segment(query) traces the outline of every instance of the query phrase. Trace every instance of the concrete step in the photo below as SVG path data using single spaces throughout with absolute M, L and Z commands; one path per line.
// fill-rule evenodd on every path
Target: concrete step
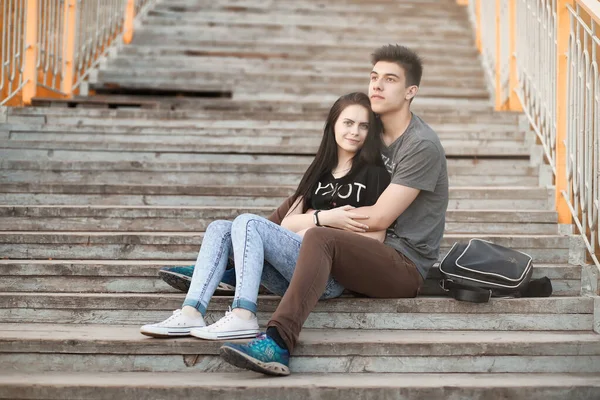
M 454 18 L 461 18 L 465 16 L 465 10 L 449 1 L 436 1 L 427 3 L 422 1 L 408 1 L 400 3 L 394 5 L 393 10 L 390 10 L 389 1 L 375 1 L 367 3 L 363 3 L 352 1 L 329 1 L 325 7 L 322 2 L 314 1 L 291 2 L 270 0 L 258 1 L 221 0 L 216 2 L 194 0 L 190 1 L 178 0 L 165 3 L 157 3 L 152 10 L 182 13 L 194 13 L 205 10 L 217 10 L 241 13 L 246 12 L 254 12 L 267 13 L 273 10 L 284 11 L 304 15 L 314 12 L 321 13 L 325 11 L 339 15 L 354 15 L 359 11 L 364 14 L 379 17 L 386 13 L 393 12 L 400 12 L 406 16 L 420 16 Z
M 334 329 L 308 330 L 302 331 L 298 346 L 291 360 L 290 370 L 300 373 L 483 373 L 600 373 L 600 335 L 590 331 L 558 332 L 410 331 L 385 330 L 369 331 L 347 329 L 341 330 Z M 150 339 L 141 335 L 138 327 L 86 325 L 82 326 L 47 324 L 0 324 L 0 358 L 8 371 L 15 372 L 26 370 L 30 372 L 59 371 L 80 372 L 173 372 L 193 369 L 200 372 L 236 372 L 236 368 L 224 362 L 217 354 L 222 342 L 189 338 L 165 340 Z
M 185 171 L 193 171 L 196 164 L 209 164 L 213 170 L 223 170 L 237 168 L 237 172 L 243 172 L 247 165 L 256 165 L 256 170 L 265 171 L 265 163 L 292 172 L 290 168 L 297 168 L 295 172 L 305 170 L 315 157 L 310 155 L 276 154 L 224 154 L 208 153 L 160 152 L 92 151 L 83 151 L 54 149 L 50 151 L 39 149 L 4 149 L 0 148 L 0 163 L 7 166 L 26 165 L 36 164 L 14 164 L 10 161 L 68 161 L 72 166 L 80 165 L 84 166 L 88 163 L 95 168 L 102 164 L 121 166 L 127 169 L 145 167 L 152 168 L 157 171 L 174 170 L 181 168 Z M 498 174 L 498 169 L 505 170 L 507 175 L 530 175 L 533 170 L 530 160 L 526 158 L 492 159 L 469 157 L 463 158 L 451 158 L 447 159 L 448 168 L 465 169 L 470 169 L 485 176 Z M 296 164 L 296 167 L 290 167 L 289 164 Z
M 143 70 L 184 68 L 189 70 L 211 72 L 222 72 L 222 65 L 226 64 L 232 73 L 251 72 L 251 73 L 268 72 L 275 74 L 283 74 L 288 73 L 293 76 L 313 76 L 317 75 L 335 77 L 346 76 L 365 79 L 370 67 L 364 61 L 349 62 L 342 64 L 330 62 L 315 62 L 309 59 L 292 62 L 284 59 L 244 59 L 240 57 L 231 57 L 205 56 L 198 58 L 196 63 L 190 64 L 180 57 L 168 57 L 164 56 L 156 59 L 144 59 L 148 64 L 142 64 L 140 59 L 134 55 L 120 54 L 103 70 L 112 70 L 134 68 L 138 71 Z M 460 66 L 427 65 L 427 82 L 436 82 L 432 80 L 444 74 L 455 74 L 456 78 L 463 79 L 471 75 L 475 78 L 484 76 L 480 66 L 475 64 L 468 64 Z M 208 27 L 200 32 L 194 29 L 194 34 L 207 38 L 215 38 L 230 33 L 235 29 L 228 27 Z M 307 36 L 305 40 L 315 40 L 321 33 L 312 31 L 308 32 L 296 31 L 294 34 L 296 38 Z M 254 36 L 262 36 L 266 33 L 258 28 L 260 32 L 254 33 L 251 29 L 244 28 L 243 33 L 248 38 Z M 373 43 L 371 50 L 379 46 L 381 42 L 377 38 Z M 181 29 L 182 34 L 193 29 Z M 162 27 L 154 27 L 155 31 L 160 31 Z M 167 31 L 172 31 L 174 27 L 168 27 Z
M 169 138 L 176 142 L 184 140 L 210 143 L 218 139 L 225 144 L 233 144 L 252 139 L 259 143 L 318 144 L 322 138 L 323 132 L 317 129 L 298 129 L 294 131 L 288 128 L 282 128 L 266 126 L 258 127 L 248 127 L 248 123 L 242 128 L 242 121 L 229 121 L 229 128 L 223 122 L 216 126 L 210 126 L 217 124 L 193 122 L 197 126 L 177 127 L 167 127 L 161 128 L 158 120 L 155 126 L 137 127 L 129 125 L 120 126 L 116 121 L 112 127 L 88 125 L 15 126 L 0 132 L 0 139 L 17 140 L 50 141 L 83 141 L 129 141 L 133 142 L 144 141 L 165 141 Z M 484 146 L 493 146 L 498 147 L 503 144 L 507 147 L 524 144 L 528 138 L 525 133 L 508 126 L 491 126 L 484 124 L 471 125 L 467 124 L 448 125 L 436 131 L 445 147 L 462 144 L 467 145 L 478 143 Z
M 101 160 L 97 161 L 83 160 L 62 160 L 54 154 L 50 156 L 41 152 L 24 154 L 13 152 L 0 161 L 0 169 L 8 171 L 29 171 L 33 174 L 37 172 L 45 172 L 64 173 L 69 172 L 82 174 L 92 171 L 96 173 L 111 172 L 118 172 L 122 174 L 147 172 L 158 176 L 162 174 L 178 174 L 195 173 L 199 179 L 207 179 L 201 174 L 219 175 L 220 179 L 212 184 L 226 184 L 223 178 L 234 173 L 239 177 L 246 175 L 254 175 L 261 178 L 260 183 L 267 184 L 264 180 L 271 176 L 286 174 L 295 176 L 291 180 L 279 179 L 277 183 L 286 182 L 287 187 L 294 184 L 293 179 L 299 179 L 304 174 L 310 163 L 310 157 L 278 156 L 267 156 L 253 162 L 248 162 L 249 157 L 243 157 L 227 156 L 216 162 L 215 155 L 199 156 L 197 161 L 164 161 L 160 159 L 155 161 L 145 160 L 139 161 Z M 528 160 L 463 159 L 447 159 L 448 176 L 464 175 L 497 176 L 537 176 L 537 168 L 533 167 Z M 17 160 L 10 160 L 14 158 L 21 157 Z
M 49 231 L 28 232 L 4 231 L 0 233 L 0 254 L 7 259 L 138 259 L 169 260 L 191 259 L 196 258 L 204 233 L 199 232 L 83 232 L 65 231 L 61 232 Z M 548 262 L 561 263 L 568 262 L 570 253 L 573 257 L 579 256 L 583 249 L 570 248 L 569 237 L 557 235 L 519 234 L 498 235 L 490 234 L 445 234 L 441 243 L 440 258 L 444 255 L 456 241 L 466 241 L 475 236 L 479 238 L 522 251 L 530 255 L 537 262 Z
M 295 131 L 286 128 L 258 127 L 240 127 L 241 123 L 230 121 L 230 127 L 223 126 L 215 127 L 201 125 L 213 125 L 200 123 L 196 126 L 180 127 L 138 127 L 127 125 L 119 127 L 117 122 L 111 127 L 89 125 L 85 126 L 79 125 L 15 126 L 0 132 L 0 140 L 43 141 L 85 141 L 156 142 L 172 140 L 176 143 L 186 140 L 191 142 L 210 143 L 219 140 L 225 144 L 234 144 L 253 139 L 258 143 L 273 144 L 305 144 L 314 145 L 320 143 L 323 132 L 316 129 L 299 129 Z M 530 142 L 528 136 L 523 132 L 517 131 L 513 128 L 500 126 L 492 127 L 482 124 L 473 125 L 461 124 L 443 128 L 437 132 L 444 147 L 450 147 L 463 144 L 467 146 L 476 144 L 493 147 L 507 147 L 522 146 Z
M 348 31 L 355 32 L 364 31 L 366 36 L 373 36 L 382 31 L 392 31 L 397 34 L 415 40 L 426 42 L 425 38 L 433 37 L 439 40 L 446 35 L 450 39 L 463 39 L 472 34 L 466 18 L 454 19 L 448 18 L 444 20 L 440 18 L 440 24 L 432 24 L 432 17 L 408 19 L 405 24 L 397 24 L 397 18 L 403 15 L 399 12 L 376 16 L 359 13 L 351 15 L 340 15 L 336 13 L 327 13 L 326 9 L 308 16 L 276 10 L 258 13 L 244 12 L 244 18 L 240 20 L 240 14 L 236 12 L 204 10 L 202 12 L 180 13 L 156 10 L 149 13 L 143 21 L 147 29 L 157 25 L 196 26 L 199 31 L 205 25 L 246 26 L 268 26 L 276 29 L 282 27 L 296 27 L 307 30 L 313 29 L 327 29 L 340 33 Z M 350 43 L 340 43 L 340 47 L 345 46 L 350 47 Z M 429 22 L 431 25 L 422 25 Z
M 163 113 L 152 117 L 145 113 L 143 108 L 111 110 L 102 108 L 72 108 L 53 107 L 53 102 L 50 107 L 40 108 L 38 112 L 13 114 L 8 116 L 9 122 L 0 129 L 2 133 L 17 134 L 23 132 L 74 133 L 122 134 L 146 135 L 172 133 L 182 135 L 228 134 L 242 132 L 246 132 L 259 136 L 271 136 L 289 134 L 293 132 L 304 135 L 319 136 L 323 133 L 323 124 L 326 118 L 323 112 L 316 112 L 300 117 L 295 113 L 285 113 L 254 110 L 241 110 L 237 111 L 225 110 L 202 110 L 193 114 L 183 110 L 171 112 L 158 109 L 152 111 Z M 517 139 L 522 140 L 526 138 L 525 132 L 517 126 L 517 121 L 510 119 L 496 119 L 492 116 L 482 115 L 451 115 L 444 116 L 423 117 L 441 138 L 457 138 L 472 135 L 490 140 Z M 305 127 L 292 126 L 288 121 L 292 121 Z M 105 119 L 113 120 L 113 124 L 107 125 Z M 155 121 L 152 125 L 145 121 Z M 51 109 L 52 113 L 44 112 Z M 51 124 L 46 123 L 52 118 Z
M 326 5 L 316 2 L 281 2 L 267 1 L 261 3 L 254 1 L 222 1 L 210 3 L 206 2 L 193 2 L 177 1 L 172 3 L 157 4 L 152 10 L 152 15 L 161 15 L 165 13 L 184 16 L 189 15 L 193 16 L 198 14 L 202 11 L 219 12 L 225 12 L 238 15 L 257 14 L 273 16 L 281 13 L 292 14 L 300 17 L 305 16 L 334 15 L 345 18 L 355 18 L 359 16 L 368 16 L 380 20 L 389 18 L 396 13 L 403 16 L 410 16 L 416 19 L 426 17 L 430 19 L 445 17 L 453 21 L 458 20 L 466 20 L 465 9 L 451 4 L 440 2 L 425 3 L 409 1 L 391 9 L 388 1 L 375 1 L 371 3 L 351 2 L 342 2 L 332 1 Z M 408 22 L 414 21 L 411 17 Z
M 220 144 L 233 146 L 252 141 L 258 145 L 271 145 L 306 146 L 317 148 L 321 141 L 323 133 L 315 130 L 293 132 L 267 129 L 256 135 L 256 129 L 232 128 L 202 128 L 197 131 L 168 129 L 161 131 L 139 133 L 119 132 L 112 133 L 103 132 L 100 127 L 71 132 L 39 130 L 13 131 L 0 133 L 0 135 L 12 141 L 55 142 L 107 142 L 130 143 L 163 143 L 167 142 L 182 146 L 186 143 L 197 145 L 204 144 L 209 145 Z M 519 149 L 525 146 L 525 133 L 511 131 L 485 132 L 480 131 L 472 132 L 458 133 L 439 133 L 441 142 L 445 149 L 461 146 L 477 146 L 495 148 Z
M 171 78 L 165 77 L 161 79 L 143 76 L 139 77 L 132 77 L 123 73 L 115 76 L 101 76 L 96 83 L 90 85 L 91 89 L 107 93 L 114 91 L 132 91 L 149 90 L 174 91 L 183 93 L 224 92 L 229 92 L 239 99 L 252 97 L 261 90 L 268 91 L 278 97 L 284 96 L 291 97 L 305 96 L 318 97 L 334 93 L 338 96 L 350 92 L 363 91 L 367 88 L 366 84 L 346 85 L 342 88 L 335 85 L 325 86 L 319 83 L 305 83 L 300 85 L 284 83 L 279 84 L 274 82 L 266 86 L 264 82 L 245 81 L 241 82 L 226 82 L 218 80 Z M 425 86 L 418 91 L 421 97 L 478 99 L 489 99 L 489 93 L 485 87 L 475 88 L 468 88 Z M 209 52 L 208 48 L 199 48 L 199 52 Z M 210 54 L 220 53 L 215 49 Z M 260 98 L 265 98 L 261 92 Z
M 12 260 L 0 260 L 0 292 L 26 292 L 30 291 L 47 292 L 124 293 L 174 293 L 173 289 L 157 277 L 159 268 L 171 265 L 193 265 L 195 260 L 167 261 L 163 262 L 136 260 L 33 260 L 22 261 Z M 581 267 L 567 264 L 534 264 L 533 280 L 546 276 L 552 281 L 553 296 L 578 296 L 581 292 Z M 429 276 L 419 294 L 429 296 L 441 296 L 445 294 L 439 286 L 440 275 L 438 269 L 431 269 Z
M 222 9 L 234 12 L 243 12 L 257 10 L 262 10 L 266 8 L 280 10 L 314 10 L 316 11 L 324 9 L 323 3 L 317 0 L 310 0 L 299 2 L 268 0 L 263 1 L 253 0 L 225 0 L 217 2 L 210 2 L 207 0 L 174 0 L 176 1 L 165 3 L 160 3 L 156 5 L 156 9 L 165 9 L 175 12 L 185 12 L 189 7 L 192 11 L 207 7 L 210 9 Z M 430 1 L 416 0 L 409 0 L 398 5 L 398 10 L 402 10 L 408 12 L 428 11 L 442 13 L 448 11 L 453 15 L 465 10 L 461 7 L 457 7 L 456 4 L 449 0 Z M 344 10 L 347 6 L 349 10 L 364 9 L 367 11 L 371 9 L 371 4 L 375 10 L 384 10 L 389 7 L 389 1 L 383 0 L 378 0 L 368 3 L 369 7 L 365 7 L 365 3 L 357 2 L 350 0 L 335 0 L 328 3 L 326 10 Z M 247 6 L 247 10 L 241 7 L 242 5 Z
M 70 185 L 61 183 L 43 184 L 22 183 L 0 185 L 0 204 L 9 205 L 18 204 L 27 205 L 120 205 L 137 206 L 142 205 L 165 206 L 211 206 L 234 207 L 270 207 L 274 209 L 280 205 L 284 199 L 292 195 L 295 189 L 291 186 L 206 186 L 182 185 L 177 186 L 145 185 Z M 497 209 L 548 210 L 553 208 L 554 191 L 550 188 L 534 187 L 451 187 L 449 191 L 449 208 L 458 209 Z
M 254 173 L 242 173 L 238 175 L 234 173 L 206 173 L 200 175 L 196 172 L 166 172 L 162 173 L 142 172 L 96 171 L 92 170 L 72 171 L 6 170 L 8 171 L 0 171 L 0 184 L 39 183 L 75 185 L 81 184 L 85 185 L 92 180 L 97 185 L 107 185 L 118 180 L 122 184 L 138 185 L 142 182 L 152 185 L 252 185 L 276 185 L 282 182 L 291 185 L 298 185 L 303 173 L 271 173 L 263 175 Z M 449 175 L 449 184 L 454 187 L 478 185 L 495 186 L 537 186 L 539 180 L 537 176 L 508 174 L 504 175 L 490 175 L 484 182 L 479 174 L 463 170 Z
M 456 301 L 447 297 L 421 297 L 414 299 L 397 299 L 339 298 L 319 302 L 303 326 L 307 329 L 424 330 L 452 330 L 531 331 L 571 331 L 592 330 L 593 322 L 594 299 L 590 297 L 563 297 L 508 299 L 492 299 L 490 303 L 478 304 Z M 181 293 L 128 294 L 122 293 L 86 293 L 2 292 L 0 296 L 0 319 L 5 323 L 42 323 L 85 324 L 140 325 L 161 321 L 168 317 L 174 309 L 180 308 L 185 296 Z M 266 324 L 280 301 L 277 296 L 259 295 L 257 316 L 262 327 Z M 232 302 L 232 297 L 214 296 L 206 316 L 208 321 L 215 321 L 223 316 Z
M 349 88 L 365 87 L 368 83 L 368 67 L 358 73 L 343 75 L 328 75 L 317 72 L 313 73 L 289 73 L 285 70 L 266 70 L 262 68 L 256 70 L 212 71 L 208 71 L 204 68 L 180 68 L 172 66 L 158 67 L 145 63 L 146 69 L 138 69 L 136 65 L 130 70 L 117 66 L 99 72 L 98 77 L 99 82 L 119 81 L 125 77 L 132 79 L 141 79 L 163 81 L 183 81 L 209 83 L 216 85 L 220 82 L 228 87 L 242 88 L 255 87 L 257 82 L 268 82 L 269 88 L 286 88 L 300 85 L 304 88 L 330 88 L 339 90 L 340 87 Z M 444 88 L 465 89 L 471 89 L 473 93 L 477 93 L 476 89 L 481 91 L 486 89 L 485 75 L 463 76 L 459 75 L 449 80 L 452 75 L 451 71 L 440 71 L 438 75 L 429 76 L 422 81 L 422 87 L 440 89 Z M 205 43 L 197 41 L 190 41 L 185 43 L 190 46 L 198 46 Z M 142 64 L 138 60 L 136 64 Z
M 166 42 L 171 39 L 167 37 L 160 43 L 149 45 L 141 45 L 127 46 L 122 49 L 122 54 L 132 57 L 138 57 L 142 63 L 145 59 L 177 56 L 183 59 L 188 58 L 191 62 L 201 57 L 243 57 L 252 59 L 293 60 L 302 61 L 309 60 L 330 62 L 343 59 L 353 63 L 363 63 L 366 69 L 370 64 L 369 54 L 375 49 L 370 47 L 356 51 L 354 43 L 344 46 L 321 45 L 313 43 L 301 42 L 295 45 L 262 43 L 262 41 L 255 41 L 251 43 L 221 42 L 215 45 L 210 43 L 186 46 L 169 46 Z M 432 65 L 440 65 L 447 64 L 455 67 L 466 64 L 478 65 L 478 56 L 474 48 L 471 54 L 457 57 L 448 52 L 433 52 L 427 53 L 427 62 Z M 429 35 L 426 40 L 430 43 L 436 41 L 441 44 L 448 42 L 449 38 L 443 36 L 453 36 L 447 33 Z M 180 26 L 181 22 L 165 21 L 164 26 L 172 26 L 176 24 Z M 462 37 L 469 41 L 470 33 Z M 416 44 L 415 48 L 419 48 L 421 44 Z M 420 32 L 424 37 L 426 32 Z M 203 29 L 198 25 L 198 30 Z
M 355 39 L 358 33 L 363 32 L 366 40 L 373 40 L 377 34 L 383 31 L 392 32 L 404 37 L 406 41 L 414 46 L 420 43 L 432 43 L 423 39 L 430 36 L 435 42 L 439 43 L 445 34 L 453 43 L 467 44 L 470 32 L 467 19 L 463 17 L 459 19 L 446 18 L 416 17 L 399 26 L 396 19 L 402 17 L 395 13 L 375 16 L 358 13 L 351 16 L 334 13 L 327 13 L 326 10 L 307 16 L 301 14 L 275 10 L 269 12 L 249 13 L 244 13 L 244 18 L 240 20 L 240 14 L 236 12 L 203 10 L 195 13 L 180 13 L 156 10 L 149 13 L 143 18 L 143 22 L 145 30 L 160 26 L 164 27 L 171 26 L 195 28 L 199 31 L 208 26 L 224 26 L 242 28 L 247 27 L 252 28 L 259 27 L 271 32 L 271 36 L 275 33 L 281 33 L 282 37 L 294 37 L 289 31 L 294 28 L 303 31 L 315 30 L 321 32 L 324 39 L 341 34 L 350 34 L 354 40 L 340 43 L 340 47 L 349 47 L 353 43 L 360 46 Z M 172 34 L 162 37 L 177 37 Z M 311 43 L 318 46 L 319 40 Z M 440 19 L 436 25 L 435 19 Z M 139 42 L 133 41 L 134 46 Z M 268 37 L 266 33 L 263 38 Z
M 255 132 L 266 130 L 265 135 L 292 133 L 322 135 L 327 110 L 311 111 L 301 116 L 297 113 L 265 110 L 201 110 L 193 112 L 185 110 L 177 111 L 159 110 L 139 108 L 115 110 L 92 108 L 40 107 L 33 109 L 25 108 L 26 112 L 10 112 L 7 116 L 7 124 L 2 127 L 3 132 L 41 131 L 70 133 L 75 132 L 133 133 L 138 134 L 160 133 L 199 134 L 209 130 L 240 129 Z M 495 119 L 493 115 L 474 113 L 470 115 L 459 115 L 451 114 L 435 116 L 428 110 L 420 114 L 439 135 L 466 133 L 491 134 L 513 133 L 523 135 L 524 131 L 518 127 L 518 121 L 514 118 Z
M 138 102 L 153 102 L 159 107 L 160 111 L 179 112 L 185 111 L 194 112 L 198 110 L 223 111 L 244 111 L 253 110 L 260 114 L 265 112 L 302 114 L 319 112 L 326 113 L 338 96 L 330 94 L 323 96 L 306 96 L 302 98 L 297 98 L 292 102 L 284 97 L 266 99 L 256 98 L 251 102 L 236 96 L 231 98 L 223 97 L 182 97 L 148 93 L 126 94 L 116 94 L 98 93 L 93 98 L 108 99 L 134 99 Z M 515 120 L 521 114 L 511 112 L 501 113 L 495 112 L 489 100 L 454 98 L 456 99 L 417 97 L 411 107 L 417 114 L 433 118 L 437 117 L 442 123 L 444 116 L 454 117 L 459 116 L 466 117 L 474 115 L 485 117 L 495 116 L 500 120 Z M 56 99 L 55 105 L 63 108 L 74 103 L 68 100 L 60 101 Z M 333 66 L 338 65 L 334 62 L 322 61 Z M 47 105 L 51 102 L 46 99 L 43 105 Z M 133 111 L 121 109 L 117 112 Z M 239 57 L 234 60 L 244 60 Z
M 0 391 L 11 399 L 52 399 L 59 400 L 81 398 L 92 400 L 134 399 L 161 400 L 167 398 L 209 398 L 215 400 L 270 400 L 287 399 L 291 400 L 349 398 L 358 400 L 385 399 L 407 400 L 412 399 L 469 399 L 476 400 L 495 399 L 504 397 L 517 400 L 587 400 L 600 397 L 600 379 L 597 374 L 530 374 L 526 373 L 478 374 L 404 374 L 382 373 L 324 374 L 297 374 L 285 379 L 263 379 L 255 373 L 237 371 L 233 373 L 201 373 L 194 371 L 170 373 L 134 372 L 128 373 L 5 373 L 0 376 Z
M 255 24 L 251 25 L 213 23 L 202 21 L 193 21 L 183 18 L 180 25 L 173 25 L 171 19 L 151 16 L 146 19 L 149 24 L 136 31 L 135 45 L 150 45 L 153 39 L 156 43 L 164 43 L 165 37 L 172 39 L 175 44 L 191 43 L 193 41 L 207 41 L 212 40 L 215 45 L 234 41 L 238 43 L 255 42 L 281 44 L 287 43 L 291 45 L 296 43 L 313 44 L 333 47 L 335 39 L 340 42 L 336 43 L 346 48 L 351 44 L 355 46 L 355 52 L 366 54 L 381 45 L 381 39 L 376 32 L 367 29 L 361 30 L 351 28 L 342 28 L 333 30 L 327 26 L 312 27 L 308 29 L 297 25 L 290 25 L 274 26 L 269 24 L 259 25 Z M 468 36 L 454 35 L 456 40 L 448 41 L 445 49 L 439 38 L 439 33 L 432 34 L 434 40 L 427 42 L 417 36 L 406 32 L 402 41 L 404 45 L 417 49 L 422 54 L 427 57 L 436 53 L 443 54 L 453 52 L 461 56 L 473 56 L 473 49 L 472 42 Z M 458 22 L 466 25 L 468 22 Z
M 217 143 L 205 144 L 201 141 L 191 143 L 186 146 L 184 142 L 180 143 L 163 142 L 155 143 L 143 141 L 137 142 L 111 142 L 98 140 L 77 142 L 73 141 L 60 141 L 42 140 L 38 141 L 8 140 L 0 141 L 0 149 L 26 149 L 57 150 L 95 151 L 160 152 L 202 153 L 269 154 L 315 155 L 319 144 L 295 144 L 291 145 L 283 144 L 255 144 L 251 142 L 244 142 L 244 144 L 218 144 L 218 138 Z M 481 147 L 481 143 L 474 142 L 465 145 L 457 144 L 450 146 L 445 146 L 445 152 L 447 156 L 454 157 L 458 156 L 465 157 L 477 156 L 482 157 L 530 157 L 530 145 L 498 146 L 491 146 Z
M 141 207 L 85 206 L 0 206 L 1 231 L 154 231 L 180 231 L 198 232 L 206 230 L 210 222 L 217 219 L 231 220 L 242 213 L 249 213 L 267 216 L 273 211 L 271 207 L 214 207 L 182 208 L 147 206 Z M 497 234 L 517 233 L 522 234 L 557 234 L 557 213 L 553 211 L 530 211 L 508 210 L 503 211 L 483 210 L 449 210 L 446 215 L 446 233 Z
M 105 117 L 117 118 L 121 116 L 166 119 L 187 119 L 192 118 L 217 119 L 210 115 L 220 116 L 227 115 L 226 119 L 236 118 L 236 115 L 248 113 L 259 119 L 276 115 L 284 121 L 286 116 L 303 120 L 315 120 L 324 121 L 334 99 L 330 102 L 326 99 L 316 99 L 312 102 L 284 103 L 276 101 L 258 101 L 249 102 L 226 98 L 178 97 L 169 97 L 154 95 L 114 95 L 98 94 L 92 97 L 75 97 L 71 99 L 33 98 L 33 102 L 40 107 L 10 108 L 7 113 L 9 119 L 21 115 L 46 115 L 45 110 L 51 116 L 57 108 L 63 108 L 55 113 L 74 115 L 85 115 L 100 112 L 108 113 Z M 507 112 L 499 113 L 494 111 L 489 102 L 457 99 L 452 102 L 443 99 L 417 98 L 411 108 L 430 123 L 444 124 L 445 122 L 484 123 L 493 125 L 506 123 L 517 124 L 520 114 Z M 136 106 L 109 110 L 90 109 L 90 107 L 105 107 L 110 104 L 115 108 L 132 104 Z M 211 58 L 215 64 L 222 64 L 222 58 Z M 139 109 L 139 107 L 153 108 L 151 112 Z M 245 64 L 248 60 L 240 58 L 235 60 Z M 179 58 L 172 58 L 167 60 L 173 62 Z M 70 106 L 86 106 L 79 109 Z M 338 63 L 329 63 L 337 67 Z M 41 117 L 38 124 L 43 124 Z

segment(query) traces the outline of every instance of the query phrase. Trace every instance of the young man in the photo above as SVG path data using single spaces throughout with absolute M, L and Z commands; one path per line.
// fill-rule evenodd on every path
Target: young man
M 381 195 L 375 205 L 348 211 L 348 217 L 367 216 L 363 221 L 371 232 L 389 229 L 384 243 L 347 231 L 323 227 L 309 229 L 305 234 L 294 274 L 289 287 L 268 324 L 267 332 L 248 344 L 225 343 L 220 350 L 221 356 L 228 362 L 236 366 L 272 375 L 289 375 L 289 357 L 295 346 L 302 326 L 323 292 L 330 274 L 347 289 L 370 297 L 389 298 L 409 298 L 417 295 L 430 267 L 437 261 L 445 224 L 445 214 L 448 202 L 448 181 L 445 154 L 437 135 L 425 122 L 411 112 L 410 105 L 418 91 L 422 74 L 422 63 L 417 54 L 405 47 L 389 45 L 377 49 L 372 56 L 373 69 L 370 75 L 369 95 L 373 109 L 380 117 L 383 124 L 382 140 L 384 144 L 382 156 L 391 175 L 391 183 Z M 326 218 L 320 218 L 319 225 L 330 226 Z

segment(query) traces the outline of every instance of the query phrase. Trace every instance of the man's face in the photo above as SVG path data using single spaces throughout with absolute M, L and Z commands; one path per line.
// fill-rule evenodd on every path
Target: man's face
M 375 64 L 370 75 L 370 82 L 368 94 L 371 101 L 371 105 L 374 112 L 381 115 L 399 110 L 406 106 L 409 101 L 416 93 L 416 86 L 406 87 L 405 73 L 403 68 L 397 64 L 392 62 L 380 61 Z

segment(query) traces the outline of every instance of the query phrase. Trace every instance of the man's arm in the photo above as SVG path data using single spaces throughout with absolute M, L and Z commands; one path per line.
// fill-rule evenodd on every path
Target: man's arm
M 421 190 L 405 186 L 391 183 L 380 196 L 375 205 L 371 206 L 356 208 L 353 212 L 370 217 L 365 222 L 368 226 L 368 232 L 385 230 L 405 211 L 416 198 Z

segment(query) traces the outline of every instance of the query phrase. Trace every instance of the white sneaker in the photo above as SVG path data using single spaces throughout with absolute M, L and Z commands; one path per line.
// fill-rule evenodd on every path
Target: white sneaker
M 190 334 L 191 329 L 205 327 L 206 325 L 202 317 L 194 318 L 184 315 L 180 309 L 174 311 L 172 316 L 161 322 L 154 324 L 145 325 L 140 328 L 140 332 L 147 336 L 160 337 L 186 336 Z
M 255 338 L 260 332 L 256 316 L 249 320 L 246 320 L 239 317 L 234 313 L 231 311 L 226 312 L 225 316 L 213 324 L 202 328 L 196 328 L 191 330 L 190 334 L 195 337 L 203 339 L 212 340 L 240 339 L 245 338 Z

